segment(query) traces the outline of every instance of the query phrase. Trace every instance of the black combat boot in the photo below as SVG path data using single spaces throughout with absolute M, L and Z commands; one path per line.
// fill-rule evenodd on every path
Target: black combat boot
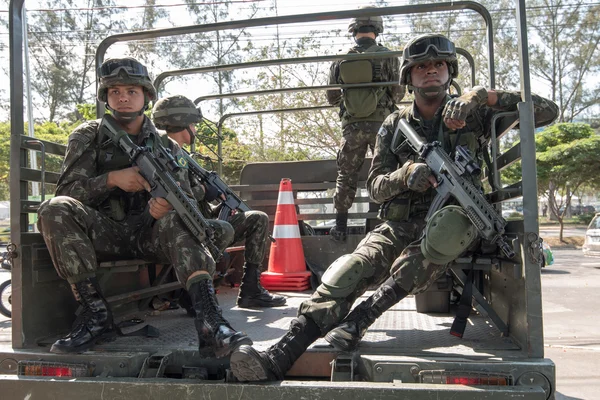
M 93 346 L 96 342 L 102 339 L 108 339 L 116 337 L 117 330 L 113 322 L 112 314 L 106 301 L 102 295 L 95 276 L 71 285 L 72 290 L 75 297 L 82 307 L 82 311 L 74 323 L 71 332 L 65 337 L 55 342 L 51 347 L 50 352 L 55 353 L 77 353 L 82 352 Z
M 380 286 L 369 298 L 362 302 L 348 314 L 341 324 L 326 334 L 325 339 L 338 350 L 343 351 L 353 351 L 357 346 L 369 327 L 387 310 L 409 294 L 394 282 L 393 278 L 390 278 Z
M 264 381 L 283 380 L 287 372 L 312 343 L 318 339 L 321 335 L 320 329 L 315 322 L 302 315 L 292 321 L 289 330 L 276 344 L 268 348 L 264 353 L 256 350 L 250 346 L 241 346 L 231 354 L 230 363 L 232 372 L 238 380 L 243 382 L 252 381 Z
M 275 307 L 285 305 L 286 299 L 284 296 L 272 294 L 267 291 L 260 283 L 260 276 L 261 274 L 258 266 L 254 264 L 246 263 L 243 269 L 243 274 L 237 299 L 237 305 L 244 308 L 253 307 Z
M 336 221 L 335 226 L 330 229 L 330 237 L 334 240 L 340 242 L 344 242 L 347 237 L 347 229 L 348 211 L 344 212 L 336 211 Z
M 188 291 L 190 295 L 196 314 L 195 323 L 199 338 L 199 346 L 201 354 L 206 354 L 207 349 L 212 349 L 217 358 L 228 356 L 234 349 L 243 344 L 251 345 L 252 341 L 245 333 L 234 330 L 223 316 L 216 299 L 212 281 L 208 280 L 201 280 L 191 285 Z

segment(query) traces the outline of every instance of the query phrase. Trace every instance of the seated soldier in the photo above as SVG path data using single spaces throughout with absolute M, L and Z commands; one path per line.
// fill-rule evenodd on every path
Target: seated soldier
M 57 353 L 83 352 L 99 340 L 116 336 L 117 330 L 110 309 L 95 278 L 99 261 L 118 258 L 137 259 L 173 265 L 178 279 L 190 296 L 196 313 L 195 322 L 201 349 L 211 348 L 217 357 L 227 357 L 236 346 L 252 343 L 245 333 L 235 331 L 223 316 L 216 300 L 212 282 L 215 263 L 207 247 L 191 234 L 170 203 L 163 198 L 150 198 L 150 186 L 120 147 L 107 137 L 99 120 L 82 123 L 70 136 L 54 199 L 46 200 L 40 207 L 38 225 L 48 248 L 55 268 L 61 278 L 69 281 L 74 297 L 84 308 L 68 335 L 54 343 L 50 351 Z M 160 140 L 153 124 L 144 114 L 150 101 L 156 100 L 156 91 L 150 80 L 146 67 L 132 58 L 108 59 L 99 68 L 98 100 L 103 101 L 118 123 L 136 145 L 149 147 L 158 156 Z M 183 190 L 192 198 L 187 169 L 181 168 L 173 174 Z M 170 150 L 175 157 L 181 157 L 181 150 L 175 142 L 169 141 Z
M 285 305 L 286 301 L 285 297 L 269 293 L 260 283 L 261 268 L 265 255 L 268 238 L 268 217 L 263 211 L 250 211 L 242 212 L 238 210 L 235 214 L 231 215 L 228 221 L 233 227 L 235 234 L 229 241 L 219 240 L 219 244 L 224 248 L 231 244 L 244 240 L 245 244 L 243 274 L 237 301 L 238 307 L 273 307 Z M 165 130 L 170 138 L 177 142 L 179 146 L 190 145 L 194 142 L 196 129 L 195 124 L 202 120 L 202 114 L 192 101 L 182 95 L 175 95 L 158 100 L 153 109 L 152 118 L 157 128 Z M 192 185 L 196 189 L 195 193 L 201 209 L 207 218 L 216 218 L 216 211 L 211 208 L 209 202 L 223 195 L 199 181 L 199 177 L 192 177 Z M 190 157 L 190 162 L 194 162 Z
M 321 284 L 311 298 L 300 305 L 297 318 L 292 321 L 289 332 L 263 353 L 249 346 L 241 346 L 233 352 L 230 362 L 233 374 L 241 381 L 281 380 L 297 359 L 320 336 L 325 335 L 326 340 L 340 350 L 354 349 L 370 325 L 385 311 L 408 295 L 422 293 L 445 272 L 449 263 L 475 244 L 478 233 L 461 207 L 450 205 L 440 208 L 426 223 L 424 219 L 435 195 L 436 180 L 427 165 L 419 162 L 418 156 L 406 142 L 392 152 L 391 143 L 400 119 L 404 117 L 426 142 L 440 141 L 449 154 L 458 145 L 466 147 L 480 161 L 486 142 L 480 138 L 489 138 L 491 118 L 498 112 L 516 110 L 521 99 L 519 93 L 477 87 L 459 97 L 451 97 L 447 91 L 458 74 L 458 64 L 454 44 L 443 35 L 429 34 L 413 38 L 405 45 L 399 80 L 415 97 L 413 104 L 391 114 L 384 122 L 377 136 L 374 155 L 367 182 L 367 189 L 372 200 L 381 204 L 379 217 L 386 221 L 370 232 L 353 253 L 340 257 L 324 273 Z M 554 103 L 538 96 L 533 96 L 536 126 L 549 124 L 556 118 L 558 109 Z M 349 313 L 352 304 L 372 284 L 381 284 L 374 294 Z M 473 184 L 480 186 L 479 177 L 473 177 Z

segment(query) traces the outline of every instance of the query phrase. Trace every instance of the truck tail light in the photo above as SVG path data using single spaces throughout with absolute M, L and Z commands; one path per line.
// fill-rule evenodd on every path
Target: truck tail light
M 426 370 L 424 370 L 419 373 L 419 380 L 421 383 L 444 384 L 456 384 L 472 386 L 478 385 L 501 386 L 513 386 L 513 380 L 510 375 L 489 373 L 484 373 L 465 371 Z
M 85 364 L 75 364 L 55 362 L 35 361 L 19 361 L 18 366 L 18 375 L 25 376 L 36 376 L 59 377 L 85 377 L 90 376 L 88 368 Z

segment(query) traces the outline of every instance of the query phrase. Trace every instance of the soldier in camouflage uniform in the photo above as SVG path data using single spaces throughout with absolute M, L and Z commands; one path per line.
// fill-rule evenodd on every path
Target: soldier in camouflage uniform
M 298 318 L 292 321 L 289 332 L 277 343 L 264 352 L 259 352 L 249 346 L 241 346 L 233 352 L 230 360 L 233 373 L 240 381 L 281 380 L 299 356 L 322 334 L 338 350 L 351 350 L 357 345 L 369 326 L 386 310 L 408 295 L 421 293 L 445 272 L 448 264 L 462 253 L 477 246 L 477 232 L 460 206 L 448 205 L 434 213 L 426 224 L 424 219 L 435 194 L 436 181 L 427 165 L 422 163 L 405 141 L 393 153 L 391 143 L 400 118 L 405 118 L 426 141 L 440 141 L 449 153 L 458 145 L 465 146 L 479 159 L 488 140 L 491 119 L 498 112 L 516 110 L 521 98 L 518 92 L 495 91 L 477 87 L 459 97 L 448 96 L 447 90 L 459 71 L 454 44 L 442 35 L 429 34 L 414 38 L 405 46 L 399 84 L 404 85 L 416 96 L 413 104 L 391 114 L 383 124 L 378 134 L 373 160 L 366 186 L 372 199 L 381 205 L 379 217 L 387 221 L 368 234 L 352 254 L 342 256 L 327 269 L 316 292 L 300 306 Z M 558 109 L 555 103 L 534 95 L 536 126 L 548 125 L 556 118 Z M 383 282 L 371 297 L 361 303 L 348 315 L 351 305 L 371 284 Z M 473 183 L 480 185 L 477 178 Z
M 188 230 L 181 219 L 164 198 L 149 198 L 150 185 L 132 164 L 129 158 L 100 128 L 100 120 L 86 122 L 75 129 L 69 138 L 66 154 L 57 186 L 56 197 L 43 203 L 38 211 L 40 228 L 59 276 L 69 282 L 74 295 L 83 308 L 70 333 L 53 344 L 51 351 L 58 353 L 82 352 L 95 344 L 98 340 L 116 335 L 118 330 L 114 324 L 111 312 L 96 279 L 98 262 L 106 260 L 139 258 L 148 261 L 173 265 L 178 279 L 188 292 L 197 314 L 195 323 L 202 352 L 213 351 L 218 358 L 229 355 L 233 348 L 252 341 L 243 333 L 236 332 L 224 318 L 216 300 L 212 283 L 215 263 L 206 246 L 198 241 Z M 104 102 L 122 128 L 137 145 L 148 147 L 158 154 L 156 143 L 160 140 L 153 124 L 144 114 L 149 102 L 157 97 L 145 66 L 131 58 L 106 60 L 98 70 L 99 80 L 98 99 Z M 183 191 L 191 195 L 191 188 L 181 150 L 175 142 L 169 141 L 170 150 L 181 166 L 175 177 Z
M 367 148 L 374 149 L 376 134 L 385 118 L 396 109 L 395 104 L 401 101 L 404 93 L 400 85 L 374 88 L 353 88 L 342 90 L 336 89 L 327 91 L 327 99 L 330 105 L 340 105 L 340 116 L 343 135 L 337 157 L 337 165 L 338 173 L 333 201 L 336 212 L 336 223 L 329 233 L 334 240 L 344 241 L 346 239 L 348 212 L 353 203 L 357 190 L 359 173 L 365 159 Z M 398 82 L 398 58 L 380 59 L 371 60 L 337 61 L 331 65 L 328 84 L 349 84 L 371 82 Z M 377 44 L 376 37 L 384 31 L 382 17 L 355 17 L 349 25 L 348 32 L 352 34 L 356 44 L 347 54 L 388 51 L 387 47 Z M 372 72 L 370 77 L 361 77 L 359 72 L 365 64 Z M 369 101 L 374 101 L 373 107 L 369 108 Z
M 285 297 L 269 293 L 260 283 L 260 268 L 264 259 L 268 237 L 268 217 L 263 211 L 249 211 L 245 212 L 237 212 L 229 218 L 229 223 L 210 219 L 211 223 L 231 224 L 233 233 L 227 236 L 215 237 L 218 246 L 223 250 L 230 244 L 245 240 L 245 261 L 240 289 L 237 300 L 237 305 L 241 307 L 270 307 L 281 306 L 286 303 Z M 195 124 L 201 121 L 203 115 L 190 99 L 180 95 L 160 99 L 155 105 L 152 114 L 152 118 L 157 128 L 166 130 L 169 137 L 177 142 L 182 148 L 184 144 L 190 145 L 194 142 L 196 129 Z M 196 198 L 200 203 L 200 207 L 207 218 L 216 218 L 218 209 L 213 210 L 209 203 L 224 195 L 216 192 L 211 186 L 206 186 L 199 181 L 198 177 L 192 177 L 192 186 Z M 188 153 L 184 151 L 185 155 L 190 157 Z

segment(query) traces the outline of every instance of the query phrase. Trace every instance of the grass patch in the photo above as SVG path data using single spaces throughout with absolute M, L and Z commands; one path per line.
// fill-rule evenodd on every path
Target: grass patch
M 558 237 L 548 237 L 544 238 L 544 241 L 549 244 L 551 248 L 568 247 L 580 247 L 583 245 L 585 238 L 584 236 L 567 237 L 563 237 L 563 241 L 561 242 Z

